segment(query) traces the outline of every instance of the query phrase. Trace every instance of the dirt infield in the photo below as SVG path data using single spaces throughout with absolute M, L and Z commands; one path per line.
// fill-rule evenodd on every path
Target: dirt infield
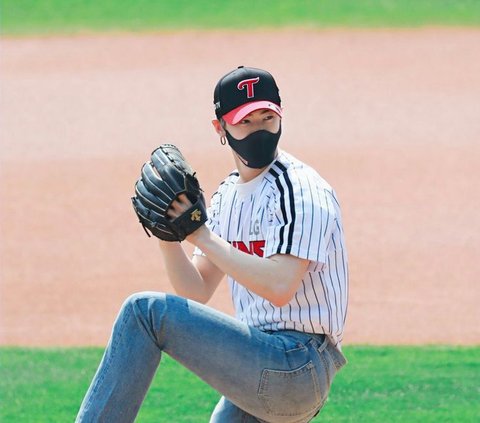
M 345 343 L 427 343 L 480 344 L 480 259 L 480 31 L 425 29 L 388 31 L 282 31 L 274 33 L 180 33 L 28 39 L 4 39 L 0 41 L 1 119 L 0 345 L 105 345 L 118 308 L 126 296 L 139 290 L 172 290 L 165 277 L 155 240 L 146 238 L 131 209 L 130 196 L 141 165 L 155 146 L 164 141 L 178 144 L 197 172 L 208 196 L 233 165 L 227 147 L 221 146 L 211 127 L 213 86 L 220 75 L 239 64 L 268 68 L 277 76 L 286 111 L 282 146 L 313 166 L 336 188 L 343 208 L 350 262 L 351 290 Z M 232 307 L 225 283 L 210 304 L 229 313 Z

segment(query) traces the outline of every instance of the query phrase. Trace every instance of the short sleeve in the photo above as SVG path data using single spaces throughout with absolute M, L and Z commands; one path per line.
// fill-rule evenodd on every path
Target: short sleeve
M 266 237 L 265 256 L 270 256 L 276 254 L 291 254 L 300 258 L 324 264 L 326 263 L 330 240 L 336 227 L 337 209 L 332 190 L 328 185 L 324 184 L 312 175 L 306 174 L 300 175 L 294 172 L 285 172 L 276 179 L 276 194 L 271 209 L 272 216 Z

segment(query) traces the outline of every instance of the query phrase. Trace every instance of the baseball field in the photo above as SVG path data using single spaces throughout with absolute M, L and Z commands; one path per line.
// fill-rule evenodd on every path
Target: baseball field
M 350 266 L 350 297 L 344 348 L 349 363 L 336 378 L 329 400 L 315 422 L 476 422 L 480 415 L 480 289 L 480 212 L 480 2 L 472 0 L 341 0 L 335 1 L 283 0 L 270 4 L 248 0 L 219 1 L 89 0 L 74 3 L 57 0 L 0 0 L 0 422 L 72 422 L 101 356 L 120 305 L 130 293 L 147 290 L 172 292 L 154 240 L 146 238 L 129 203 L 141 166 L 155 146 L 165 141 L 177 144 L 193 166 L 208 198 L 234 163 L 209 124 L 213 117 L 212 90 L 220 75 L 240 64 L 268 68 L 278 79 L 285 111 L 282 147 L 314 167 L 335 187 L 342 205 Z M 205 422 L 220 395 L 166 356 L 138 417 L 139 422 Z M 231 299 L 224 283 L 211 301 L 213 307 L 232 314 Z

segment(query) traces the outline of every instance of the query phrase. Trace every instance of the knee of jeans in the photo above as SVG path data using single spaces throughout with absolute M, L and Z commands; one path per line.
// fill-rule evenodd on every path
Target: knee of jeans
M 135 312 L 142 311 L 147 317 L 149 314 L 148 309 L 152 307 L 154 304 L 158 307 L 165 303 L 165 294 L 160 292 L 155 292 L 146 291 L 142 292 L 135 293 L 126 298 L 124 302 L 122 307 L 122 311 L 127 309 L 131 309 Z

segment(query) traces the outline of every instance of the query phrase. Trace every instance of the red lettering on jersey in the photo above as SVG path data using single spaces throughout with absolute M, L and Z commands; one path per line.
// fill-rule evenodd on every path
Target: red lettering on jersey
M 259 82 L 259 77 L 256 78 L 248 79 L 240 81 L 237 86 L 237 87 L 240 91 L 246 87 L 247 91 L 247 98 L 253 98 L 254 96 L 254 89 L 253 85 Z
M 233 241 L 232 244 L 233 246 L 241 251 L 246 253 L 251 254 L 250 250 L 244 242 L 240 241 Z
M 263 240 L 259 241 L 251 241 L 250 244 L 251 249 L 252 253 L 253 254 L 257 256 L 262 257 L 264 256 L 264 251 L 265 241 Z
M 241 251 L 251 255 L 255 255 L 259 257 L 263 257 L 264 256 L 264 252 L 265 240 L 262 240 L 258 241 L 250 241 L 248 247 L 244 242 L 240 241 L 232 241 L 232 246 L 240 250 Z

